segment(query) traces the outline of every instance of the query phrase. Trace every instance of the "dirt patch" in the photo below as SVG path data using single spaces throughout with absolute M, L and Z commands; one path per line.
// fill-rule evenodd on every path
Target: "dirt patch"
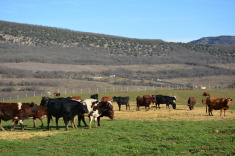
M 31 137 L 40 136 L 42 137 L 47 136 L 55 135 L 60 133 L 64 133 L 65 132 L 60 132 L 52 131 L 54 132 L 49 131 L 41 132 L 28 132 L 26 131 L 22 132 L 6 131 L 2 131 L 0 134 L 0 139 L 9 140 L 24 139 L 26 139 L 26 140 L 26 141 L 30 142 L 30 140 L 27 140 L 27 139 L 30 139 Z

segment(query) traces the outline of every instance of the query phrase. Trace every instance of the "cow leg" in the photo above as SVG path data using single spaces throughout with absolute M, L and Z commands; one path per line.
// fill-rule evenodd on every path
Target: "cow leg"
M 98 117 L 97 120 L 98 122 L 98 126 L 100 126 L 100 117 Z
M 211 107 L 210 109 L 209 107 L 209 116 L 213 116 L 212 111 Z
M 36 118 L 33 118 L 33 127 L 36 128 L 35 123 Z
M 98 124 L 97 117 L 94 118 L 95 122 L 95 125 L 97 128 Z
M 66 131 L 70 130 L 69 129 L 68 127 L 69 119 L 68 121 L 67 117 L 63 117 L 64 122 L 66 127 Z M 73 121 L 74 120 L 71 120 L 71 124 Z
M 81 115 L 78 115 L 78 126 L 80 127 L 81 126 L 81 122 L 82 118 Z
M 86 124 L 84 116 L 82 116 L 82 120 L 86 128 L 87 127 L 89 126 Z
M 23 120 L 20 120 L 20 123 L 22 131 L 24 131 L 24 129 Z
M 119 112 L 121 109 L 121 104 L 119 104 Z
M 43 118 L 41 117 L 39 117 L 39 119 L 41 122 L 41 126 L 39 127 L 43 127 Z
M 91 123 L 93 119 L 93 116 L 90 116 L 89 127 L 91 130 Z
M 14 125 L 13 123 L 11 130 L 10 128 L 11 131 L 15 129 L 13 128 L 17 127 L 15 126 L 18 125 L 18 120 L 14 121 Z
M 81 126 L 81 120 L 82 120 L 85 126 L 85 127 L 89 127 L 88 126 L 85 121 L 85 119 L 83 115 L 78 115 L 78 126 Z
M 75 123 L 75 116 L 72 121 L 71 119 L 71 124 L 73 129 L 74 128 L 78 129 L 77 125 Z
M 47 130 L 49 130 L 49 127 L 51 116 L 49 113 L 47 116 L 47 122 L 48 126 L 47 124 Z
M 2 127 L 1 122 L 1 118 L 0 120 L 0 127 L 2 131 L 4 131 L 6 130 Z
M 57 116 L 56 118 L 56 129 L 59 130 L 58 123 L 59 118 Z
M 222 108 L 220 111 L 220 117 L 222 113 Z
M 224 109 L 224 117 L 225 115 L 226 109 L 225 111 Z

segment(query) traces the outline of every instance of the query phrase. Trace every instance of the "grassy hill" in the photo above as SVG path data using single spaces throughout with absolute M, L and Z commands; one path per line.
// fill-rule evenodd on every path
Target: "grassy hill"
M 65 88 L 63 81 L 69 79 L 73 82 L 67 85 L 71 86 L 75 83 L 79 84 L 84 81 L 89 81 L 90 85 L 95 85 L 98 83 L 102 83 L 101 87 L 107 84 L 112 86 L 123 85 L 136 85 L 145 86 L 162 85 L 156 79 L 163 79 L 172 82 L 190 85 L 194 84 L 198 85 L 205 84 L 213 86 L 219 85 L 223 88 L 234 86 L 234 79 L 235 71 L 234 67 L 235 45 L 212 45 L 165 42 L 161 40 L 150 40 L 136 39 L 99 34 L 74 31 L 64 29 L 0 21 L 0 77 L 3 81 L 0 82 L 0 91 L 9 92 L 32 90 L 35 91 L 61 88 Z M 114 80 L 108 79 L 108 76 L 113 74 L 117 75 Z M 102 77 L 105 79 L 97 80 L 93 80 L 92 77 Z M 26 84 L 25 81 L 31 82 Z

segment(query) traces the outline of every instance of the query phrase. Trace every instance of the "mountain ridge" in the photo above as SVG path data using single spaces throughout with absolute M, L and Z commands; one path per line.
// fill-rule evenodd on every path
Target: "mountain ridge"
M 235 36 L 223 35 L 222 36 L 206 37 L 200 38 L 200 39 L 189 42 L 187 43 L 194 44 L 206 44 L 221 45 L 235 45 Z

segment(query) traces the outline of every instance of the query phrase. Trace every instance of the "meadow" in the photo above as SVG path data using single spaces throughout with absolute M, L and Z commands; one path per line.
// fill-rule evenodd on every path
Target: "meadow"
M 61 118 L 59 121 L 60 130 L 56 130 L 55 123 L 55 119 L 51 124 L 50 130 L 46 130 L 47 121 L 45 117 L 44 122 L 45 127 L 41 128 L 39 127 L 41 124 L 39 120 L 36 121 L 36 128 L 33 128 L 33 123 L 31 118 L 24 121 L 26 129 L 23 133 L 18 125 L 14 131 L 9 131 L 11 125 L 11 121 L 5 122 L 3 120 L 2 124 L 6 131 L 0 131 L 0 154 L 3 155 L 193 155 L 235 155 L 235 105 L 233 100 L 230 108 L 226 112 L 226 116 L 221 116 L 218 110 L 213 111 L 213 116 L 206 115 L 206 108 L 202 105 L 201 100 L 205 97 L 201 96 L 204 91 L 210 92 L 212 97 L 230 97 L 235 99 L 235 90 L 229 89 L 217 90 L 161 90 L 147 91 L 125 92 L 105 92 L 99 93 L 99 99 L 103 96 L 130 96 L 131 109 L 127 111 L 124 105 L 118 112 L 118 106 L 114 101 L 115 113 L 115 119 L 113 120 L 105 117 L 101 118 L 101 127 L 96 127 L 92 122 L 92 129 L 83 126 L 73 130 L 71 126 L 69 131 L 65 131 L 65 127 Z M 152 103 L 149 111 L 145 111 L 144 106 L 137 112 L 135 98 L 138 96 L 142 96 L 146 94 L 154 95 L 159 94 L 172 96 L 177 95 L 176 109 L 166 109 L 165 105 L 161 105 L 161 109 L 156 109 Z M 40 105 L 41 96 L 22 99 L 12 100 L 7 102 L 35 102 Z M 187 105 L 187 101 L 190 96 L 196 97 L 196 104 L 194 110 L 190 111 Z M 90 94 L 79 94 L 84 99 L 89 98 Z M 75 96 L 76 94 L 67 96 Z M 88 117 L 86 121 L 88 124 Z

